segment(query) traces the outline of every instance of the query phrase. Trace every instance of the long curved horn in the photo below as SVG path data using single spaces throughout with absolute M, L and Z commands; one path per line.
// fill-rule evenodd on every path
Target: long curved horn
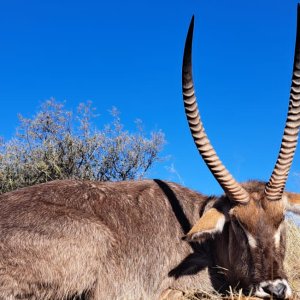
M 297 145 L 300 122 L 300 6 L 298 3 L 297 29 L 295 50 L 292 81 L 290 95 L 289 106 L 288 113 L 280 150 L 273 172 L 270 179 L 265 188 L 265 194 L 269 200 L 281 200 L 283 192 Z
M 197 105 L 192 74 L 192 61 L 191 57 L 192 53 L 192 45 L 194 22 L 194 17 L 192 17 L 186 40 L 184 52 L 182 72 L 182 81 L 183 97 L 186 115 L 193 138 L 199 152 L 213 175 L 219 183 L 226 194 L 231 200 L 246 204 L 249 200 L 249 194 L 238 184 L 225 167 L 217 155 L 206 134 L 201 120 Z

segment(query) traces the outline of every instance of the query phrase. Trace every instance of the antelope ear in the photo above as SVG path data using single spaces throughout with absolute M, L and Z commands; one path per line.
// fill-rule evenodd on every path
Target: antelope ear
M 300 194 L 287 192 L 287 193 L 284 194 L 287 196 L 287 202 L 286 206 L 287 210 L 293 212 L 297 214 L 300 214 Z
M 193 242 L 194 241 L 201 242 L 207 239 L 212 237 L 216 234 L 222 232 L 226 219 L 224 214 L 215 208 L 209 208 L 211 209 L 207 210 L 194 226 L 191 229 L 184 238 L 185 240 Z

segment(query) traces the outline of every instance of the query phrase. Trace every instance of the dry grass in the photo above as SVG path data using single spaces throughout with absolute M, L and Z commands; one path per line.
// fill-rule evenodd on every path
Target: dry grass
M 295 296 L 290 300 L 294 299 L 295 300 L 300 299 L 300 228 L 295 225 L 292 221 L 287 221 L 287 253 L 286 255 L 285 266 L 290 284 Z M 182 300 L 197 300 L 201 299 L 210 300 L 217 300 L 221 299 L 232 300 L 257 300 L 260 298 L 248 296 L 243 296 L 241 292 L 237 294 L 232 292 L 230 296 L 223 298 L 216 293 L 214 294 L 198 291 L 196 292 L 192 292 L 186 293 Z
M 231 292 L 229 296 L 225 297 L 223 297 L 217 293 L 211 294 L 213 293 L 199 292 L 193 292 L 185 294 L 185 296 L 181 299 L 184 300 L 200 300 L 198 299 L 205 300 L 221 300 L 219 299 L 226 300 L 261 300 L 261 299 L 256 297 L 250 296 L 246 296 L 242 295 L 242 291 L 241 291 L 238 293 Z
M 296 297 L 295 299 L 300 299 L 300 229 L 293 222 L 289 221 L 287 224 L 288 233 L 287 238 L 288 238 L 287 243 L 287 252 L 286 256 L 285 265 L 290 285 L 294 292 Z

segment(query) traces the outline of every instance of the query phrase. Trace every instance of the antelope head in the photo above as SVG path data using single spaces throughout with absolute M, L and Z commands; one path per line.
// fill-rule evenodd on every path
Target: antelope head
M 195 143 L 200 154 L 210 170 L 224 191 L 225 195 L 215 201 L 211 206 L 207 207 L 200 219 L 187 234 L 186 239 L 190 241 L 202 241 L 215 236 L 213 240 L 216 257 L 216 265 L 224 267 L 223 274 L 228 284 L 250 291 L 259 297 L 268 297 L 273 296 L 284 300 L 291 296 L 292 292 L 287 280 L 283 265 L 285 250 L 285 211 L 288 209 L 300 213 L 300 195 L 285 192 L 284 189 L 296 148 L 300 123 L 300 8 L 298 4 L 298 21 L 293 72 L 287 120 L 277 161 L 270 179 L 267 183 L 252 181 L 245 184 L 239 184 L 228 171 L 217 155 L 206 134 L 201 120 L 197 105 L 192 74 L 192 45 L 194 18 L 192 19 L 186 39 L 183 62 L 182 78 L 183 94 L 185 110 L 191 132 Z

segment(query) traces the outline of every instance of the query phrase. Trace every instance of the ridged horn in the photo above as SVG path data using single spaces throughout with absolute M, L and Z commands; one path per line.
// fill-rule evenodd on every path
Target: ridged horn
M 200 116 L 196 100 L 192 72 L 192 46 L 194 22 L 194 17 L 193 15 L 189 28 L 185 44 L 182 72 L 182 86 L 185 111 L 189 125 L 194 141 L 199 152 L 208 167 L 213 175 L 219 183 L 227 196 L 232 200 L 241 203 L 247 203 L 249 200 L 249 195 L 235 180 L 225 167 L 217 155 L 206 134 Z
M 280 200 L 282 196 L 295 152 L 297 144 L 300 122 L 300 6 L 298 3 L 297 24 L 297 28 L 295 49 L 293 70 L 288 112 L 287 118 L 279 154 L 272 174 L 269 181 L 266 186 L 265 193 L 269 200 Z

